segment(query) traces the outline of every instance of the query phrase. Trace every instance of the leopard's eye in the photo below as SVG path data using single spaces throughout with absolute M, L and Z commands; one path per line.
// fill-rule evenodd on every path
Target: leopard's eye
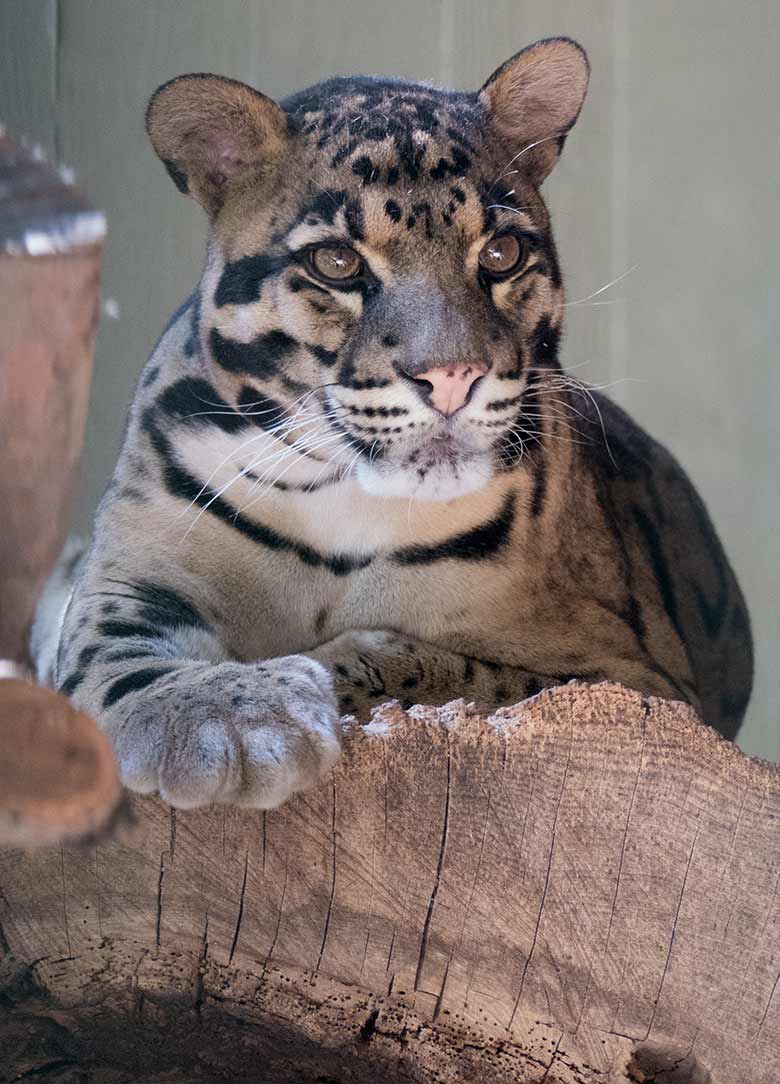
M 524 262 L 526 255 L 526 247 L 515 234 L 508 233 L 492 238 L 481 249 L 478 257 L 480 267 L 494 277 L 503 277 L 515 270 Z
M 363 262 L 360 256 L 352 249 L 346 246 L 329 245 L 314 248 L 309 251 L 308 258 L 310 269 L 320 278 L 328 282 L 338 283 L 355 277 L 363 270 Z

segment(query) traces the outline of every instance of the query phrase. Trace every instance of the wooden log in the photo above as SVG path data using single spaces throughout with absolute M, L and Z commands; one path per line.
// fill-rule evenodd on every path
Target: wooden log
M 0 913 L 8 961 L 6 997 L 18 1005 L 0 1029 L 9 1080 L 33 1073 L 49 1081 L 271 1081 L 588 1084 L 620 1081 L 775 1084 L 780 1078 L 780 768 L 747 757 L 701 724 L 686 705 L 650 699 L 618 686 L 570 684 L 484 720 L 458 702 L 441 709 L 380 708 L 369 728 L 350 730 L 343 762 L 319 788 L 268 814 L 223 808 L 178 813 L 151 798 L 135 799 L 136 838 L 31 854 L 7 853 L 0 860 Z
M 105 830 L 121 804 L 122 792 L 117 769 L 108 740 L 89 717 L 73 708 L 66 698 L 22 680 L 0 679 L 0 845 L 30 847 L 75 840 Z
M 0 131 L 0 465 L 0 505 L 4 511 L 0 535 L 0 658 L 26 660 L 30 622 L 35 604 L 63 541 L 74 473 L 82 445 L 98 307 L 98 277 L 105 222 L 61 175 L 34 152 L 16 145 Z

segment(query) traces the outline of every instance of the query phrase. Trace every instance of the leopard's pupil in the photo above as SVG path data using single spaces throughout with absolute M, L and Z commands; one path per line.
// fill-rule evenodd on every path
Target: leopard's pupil
M 331 247 L 314 250 L 312 257 L 313 265 L 323 276 L 335 279 L 344 279 L 354 276 L 360 268 L 360 259 L 355 252 L 348 248 Z
M 503 237 L 495 238 L 485 244 L 480 253 L 479 259 L 482 266 L 488 270 L 501 273 L 510 270 L 521 260 L 521 245 L 516 237 L 509 235 Z

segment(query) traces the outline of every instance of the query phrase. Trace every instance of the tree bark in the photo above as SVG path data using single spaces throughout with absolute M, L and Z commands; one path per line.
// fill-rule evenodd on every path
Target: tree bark
M 179 1081 L 391 1081 L 594 1084 L 615 1081 L 774 1084 L 780 1079 L 780 768 L 747 758 L 703 725 L 686 705 L 651 699 L 615 685 L 571 686 L 551 690 L 485 721 L 458 702 L 441 709 L 383 707 L 368 728 L 350 730 L 342 765 L 318 788 L 267 814 L 220 808 L 178 814 L 152 798 L 134 800 L 136 823 L 131 839 L 2 857 L 0 909 L 6 948 L 6 999 L 17 1006 L 0 1032 L 8 1078 L 90 1082 Z

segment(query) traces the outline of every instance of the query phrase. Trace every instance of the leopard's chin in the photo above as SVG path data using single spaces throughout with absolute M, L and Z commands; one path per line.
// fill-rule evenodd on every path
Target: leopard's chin
M 458 452 L 448 447 L 445 454 L 431 443 L 424 451 L 412 457 L 406 456 L 394 462 L 383 460 L 376 462 L 360 461 L 356 469 L 356 479 L 361 488 L 370 495 L 389 498 L 401 498 L 425 501 L 449 501 L 483 489 L 493 476 L 493 458 L 486 452 Z

